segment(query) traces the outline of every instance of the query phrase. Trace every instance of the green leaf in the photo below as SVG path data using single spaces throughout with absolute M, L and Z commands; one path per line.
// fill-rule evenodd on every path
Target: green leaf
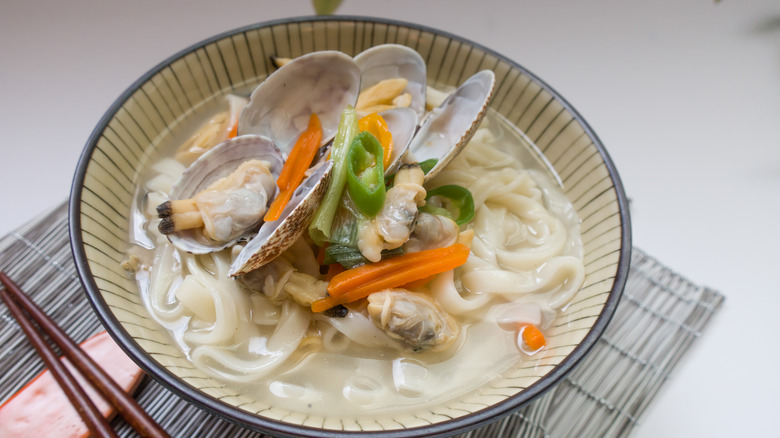
M 317 15 L 330 15 L 335 12 L 342 2 L 342 0 L 312 0 L 312 4 L 314 8 Z

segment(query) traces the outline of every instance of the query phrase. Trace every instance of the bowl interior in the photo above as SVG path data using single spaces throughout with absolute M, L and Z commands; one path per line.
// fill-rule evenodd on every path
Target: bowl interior
M 150 71 L 123 94 L 99 124 L 85 150 L 77 172 L 71 200 L 71 235 L 77 266 L 97 313 L 124 349 L 152 375 L 185 398 L 244 425 L 274 433 L 294 434 L 299 426 L 338 431 L 373 431 L 392 430 L 411 435 L 421 426 L 440 433 L 476 425 L 517 408 L 550 387 L 584 355 L 603 330 L 616 305 L 627 274 L 630 245 L 626 201 L 617 175 L 603 147 L 582 118 L 553 90 L 522 67 L 479 45 L 430 29 L 402 23 L 359 18 L 304 18 L 261 24 L 223 34 L 181 52 Z M 427 62 L 430 83 L 455 86 L 477 71 L 488 68 L 496 73 L 496 92 L 491 107 L 526 134 L 558 176 L 564 190 L 579 214 L 585 253 L 586 279 L 581 291 L 565 312 L 567 316 L 552 328 L 548 338 L 551 347 L 547 355 L 530 363 L 524 362 L 506 372 L 483 389 L 467 393 L 444 404 L 408 414 L 366 418 L 333 418 L 312 416 L 276 408 L 223 385 L 195 368 L 173 344 L 167 332 L 149 317 L 134 280 L 120 266 L 128 246 L 131 206 L 139 173 L 161 143 L 181 133 L 188 121 L 223 94 L 249 91 L 274 70 L 269 56 L 293 57 L 316 50 L 340 50 L 352 56 L 369 47 L 387 42 L 407 45 L 418 51 Z

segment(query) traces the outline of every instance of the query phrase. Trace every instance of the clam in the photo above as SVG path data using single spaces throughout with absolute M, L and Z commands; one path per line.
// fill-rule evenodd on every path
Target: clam
M 315 167 L 312 172 L 299 186 L 277 220 L 270 222 L 265 222 L 257 234 L 242 250 L 231 264 L 229 275 L 234 276 L 242 275 L 260 267 L 277 257 L 301 237 L 310 219 L 319 205 L 328 185 L 333 164 L 329 159 Z
M 360 71 L 352 58 L 338 51 L 320 51 L 301 56 L 285 64 L 272 74 L 253 91 L 239 118 L 238 133 L 258 133 L 270 137 L 286 157 L 307 124 L 312 113 L 316 113 L 320 120 L 323 133 L 321 145 L 325 145 L 335 136 L 343 109 L 356 103 L 360 85 Z M 332 166 L 332 162 L 326 162 L 314 167 L 309 176 L 303 180 L 277 220 L 263 223 L 258 233 L 242 250 L 233 262 L 229 275 L 238 276 L 264 265 L 282 253 L 300 238 L 326 191 Z
M 460 325 L 433 300 L 424 295 L 401 289 L 388 289 L 384 291 L 374 293 L 368 296 L 368 303 L 367 310 L 373 323 L 392 338 L 397 340 L 417 351 L 424 350 L 438 351 L 446 349 L 455 342 L 460 332 Z
M 348 105 L 355 105 L 360 87 L 360 71 L 351 57 L 339 51 L 320 51 L 298 57 L 283 66 L 273 73 L 252 92 L 249 103 L 244 107 L 240 115 L 238 125 L 238 135 L 253 134 L 268 136 L 286 156 L 292 148 L 299 135 L 306 127 L 311 114 L 316 113 L 320 119 L 323 131 L 323 145 L 332 139 L 338 127 L 342 110 Z
M 417 252 L 430 249 L 444 247 L 452 245 L 458 242 L 459 232 L 459 228 L 456 222 L 450 218 L 445 216 L 424 212 L 420 212 L 409 239 L 404 244 L 404 248 L 406 252 Z
M 221 206 L 245 210 L 236 212 L 236 216 L 253 216 L 241 222 L 240 227 L 236 230 L 237 220 L 234 216 L 227 219 L 233 225 L 228 238 L 217 240 L 206 236 L 205 227 L 197 227 L 166 233 L 170 241 L 181 250 L 197 254 L 207 253 L 223 249 L 254 234 L 269 203 L 276 192 L 275 182 L 283 165 L 283 158 L 281 153 L 271 140 L 264 136 L 248 135 L 233 138 L 218 145 L 202 155 L 189 166 L 173 186 L 169 194 L 170 201 L 158 206 L 158 211 L 164 222 L 174 223 L 170 220 L 177 217 L 185 218 L 202 216 L 198 207 L 187 208 L 179 215 L 175 209 L 171 210 L 171 205 L 195 204 L 198 197 L 208 195 L 212 199 L 220 194 L 210 189 L 216 184 L 229 178 L 239 168 L 252 160 L 258 160 L 267 171 L 268 175 L 258 175 L 252 183 L 255 189 L 250 194 L 246 188 L 222 190 L 223 201 L 215 201 Z M 206 223 L 215 223 L 224 222 L 226 212 L 222 209 L 211 218 L 199 219 Z M 249 204 L 260 212 L 259 217 L 254 210 L 246 211 Z
M 385 80 L 392 80 L 400 78 L 407 80 L 401 94 L 408 94 L 409 99 L 408 106 L 416 112 L 420 119 L 425 112 L 426 88 L 426 66 L 425 62 L 418 52 L 406 46 L 395 44 L 384 44 L 367 49 L 355 56 L 354 60 L 361 72 L 361 84 L 360 91 L 362 92 Z M 358 103 L 358 112 L 362 109 Z M 375 112 L 381 112 L 382 108 Z
M 253 91 L 248 102 L 241 112 L 238 122 L 238 138 L 264 138 L 278 153 L 278 168 L 274 174 L 275 181 L 286 157 L 305 128 L 312 113 L 317 113 L 323 132 L 323 145 L 330 141 L 336 132 L 342 111 L 345 107 L 356 103 L 360 81 L 360 72 L 352 58 L 340 52 L 332 51 L 323 51 L 301 56 L 289 62 L 272 74 Z M 317 168 L 302 182 L 278 219 L 272 222 L 262 222 L 262 213 L 257 218 L 257 223 L 238 238 L 216 245 L 193 231 L 171 234 L 171 240 L 178 248 L 191 252 L 207 252 L 221 249 L 258 231 L 238 255 L 230 273 L 231 276 L 239 275 L 263 265 L 283 252 L 300 237 L 327 187 L 332 163 L 326 163 Z M 204 186 L 198 179 L 204 176 L 201 172 L 187 172 L 181 177 L 189 185 Z M 206 159 L 218 162 L 223 159 L 211 153 Z M 236 157 L 235 161 L 250 160 L 250 156 Z M 268 196 L 269 204 L 275 194 L 275 188 Z
M 426 181 L 433 177 L 447 165 L 465 146 L 473 135 L 486 113 L 488 104 L 492 96 L 495 80 L 494 72 L 487 70 L 483 70 L 473 75 L 462 84 L 439 105 L 435 108 L 424 118 L 418 131 L 410 143 L 407 154 L 403 160 L 407 162 L 421 162 L 432 159 L 438 160 L 436 164 L 426 175 Z

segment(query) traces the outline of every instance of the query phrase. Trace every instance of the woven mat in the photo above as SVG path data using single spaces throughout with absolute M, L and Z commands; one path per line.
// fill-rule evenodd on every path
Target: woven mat
M 626 437 L 635 429 L 644 411 L 723 301 L 724 297 L 716 291 L 694 284 L 634 247 L 630 273 L 624 295 L 610 324 L 590 355 L 555 388 L 515 413 L 485 427 L 460 435 L 464 438 L 501 437 Z M 66 206 L 63 205 L 36 219 L 0 240 L 0 267 L 76 340 L 80 341 L 101 330 L 102 326 L 92 311 L 74 268 L 68 240 Z M 174 437 L 212 436 L 260 437 L 264 435 L 244 429 L 188 404 L 150 378 L 146 378 L 136 394 L 140 404 Z M 41 371 L 43 366 L 4 305 L 0 304 L 0 404 L 7 399 Z M 113 424 L 119 436 L 133 436 L 133 430 L 118 417 Z

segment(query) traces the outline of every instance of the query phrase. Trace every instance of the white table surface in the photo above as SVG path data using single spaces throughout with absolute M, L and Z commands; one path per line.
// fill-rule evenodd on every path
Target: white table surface
M 557 90 L 588 120 L 611 154 L 632 200 L 633 243 L 695 282 L 717 288 L 728 297 L 723 308 L 695 344 L 643 418 L 635 437 L 691 437 L 776 436 L 780 430 L 777 398 L 780 393 L 778 333 L 780 290 L 775 274 L 780 270 L 780 231 L 780 2 L 769 0 L 678 1 L 536 0 L 345 0 L 337 13 L 399 19 L 452 32 L 494 49 L 530 69 Z M 67 198 L 74 168 L 85 142 L 104 111 L 135 79 L 175 52 L 208 37 L 233 28 L 272 19 L 313 14 L 310 0 L 203 1 L 140 0 L 5 0 L 0 3 L 0 200 L 0 236 Z

